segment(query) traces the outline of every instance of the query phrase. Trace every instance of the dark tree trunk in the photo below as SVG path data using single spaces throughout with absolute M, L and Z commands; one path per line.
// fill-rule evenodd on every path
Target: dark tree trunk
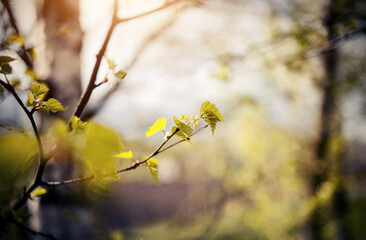
M 346 190 L 343 183 L 344 177 L 342 172 L 343 162 L 343 150 L 332 150 L 332 141 L 341 136 L 341 118 L 339 109 L 340 95 L 337 88 L 339 79 L 337 79 L 338 60 L 337 41 L 334 40 L 338 37 L 337 28 L 337 24 L 343 20 L 340 11 L 341 1 L 335 0 L 329 0 L 325 10 L 325 15 L 323 19 L 323 25 L 326 32 L 326 37 L 327 45 L 323 50 L 322 60 L 324 68 L 324 78 L 321 84 L 320 90 L 322 95 L 320 112 L 319 137 L 315 147 L 315 160 L 316 170 L 313 170 L 311 180 L 311 192 L 314 197 L 323 184 L 332 177 L 336 177 L 337 180 L 333 182 L 335 190 L 330 201 L 331 208 L 316 206 L 309 220 L 310 230 L 310 240 L 317 240 L 323 239 L 323 229 L 325 224 L 330 221 L 335 221 L 337 226 L 336 239 L 344 240 L 349 239 L 349 235 L 345 221 L 345 216 L 347 212 Z

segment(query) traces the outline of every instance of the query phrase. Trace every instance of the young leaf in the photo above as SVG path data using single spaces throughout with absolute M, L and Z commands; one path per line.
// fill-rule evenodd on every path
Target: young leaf
M 1 56 L 0 57 L 0 65 L 8 64 L 8 63 L 12 61 L 17 60 L 16 58 L 13 58 L 9 56 L 3 56 L 5 55 Z
M 224 121 L 223 116 L 222 118 L 221 114 L 215 105 L 208 101 L 206 101 L 201 105 L 200 114 L 200 115 L 204 120 L 210 127 L 213 135 L 216 127 L 216 123 L 219 121 Z
M 35 102 L 34 97 L 32 93 L 28 93 L 28 100 L 25 106 L 27 107 L 32 106 L 36 105 L 35 104 Z
M 158 168 L 159 162 L 154 158 L 150 158 L 146 163 L 146 165 L 153 178 L 158 184 L 160 186 L 161 186 L 159 181 L 158 178 Z
M 43 100 L 43 99 L 49 90 L 49 89 L 46 84 L 42 83 L 38 83 L 34 82 L 31 85 L 31 89 L 35 97 L 39 98 L 39 99 Z
M 76 131 L 80 129 L 85 129 L 87 127 L 87 123 L 86 122 L 82 122 L 77 116 L 73 116 L 71 120 L 71 127 L 73 131 Z
M 191 135 L 193 131 L 195 126 L 193 126 L 194 124 L 190 126 L 191 125 L 186 124 L 184 121 L 180 121 L 177 117 L 174 116 L 174 122 L 175 122 L 177 127 L 189 138 Z M 186 117 L 182 116 L 183 119 Z
M 36 188 L 31 194 L 32 199 L 33 197 L 37 197 L 43 195 L 47 193 L 47 190 L 41 187 L 37 187 L 39 188 Z
M 133 157 L 132 151 L 125 151 L 123 152 L 115 155 L 112 157 L 121 158 L 125 158 L 132 159 Z
M 121 79 L 124 79 L 126 77 L 126 73 L 122 71 L 118 71 L 118 72 L 114 74 L 115 76 Z
M 2 64 L 1 67 L 0 73 L 8 74 L 12 73 L 12 67 L 8 64 Z
M 110 70 L 114 70 L 116 66 L 116 65 L 112 59 L 109 59 L 107 55 L 105 53 L 104 57 L 106 60 L 108 64 L 108 66 Z
M 174 136 L 177 136 L 189 142 L 190 143 L 191 143 L 189 137 L 188 137 L 180 130 L 174 134 L 176 135 Z M 172 128 L 172 133 L 174 133 L 176 131 L 177 127 L 175 126 L 173 127 Z
M 51 98 L 45 102 L 45 103 L 42 109 L 42 111 L 45 111 L 47 113 L 51 111 L 51 112 L 55 113 L 59 111 L 64 111 L 68 108 L 66 107 L 65 109 L 62 105 L 57 99 Z
M 11 42 L 16 42 L 20 44 L 22 46 L 24 46 L 25 40 L 23 37 L 18 34 L 14 33 L 15 34 L 11 34 L 8 38 L 6 42 L 8 44 L 13 43 Z
M 41 78 L 40 77 L 38 74 L 37 74 L 31 69 L 27 69 L 25 72 L 25 74 L 29 76 L 30 77 L 35 81 Z
M 148 137 L 152 135 L 161 130 L 164 130 L 165 129 L 166 121 L 168 121 L 164 118 L 161 118 L 157 120 L 153 125 L 149 127 L 145 135 L 147 136 L 145 137 Z

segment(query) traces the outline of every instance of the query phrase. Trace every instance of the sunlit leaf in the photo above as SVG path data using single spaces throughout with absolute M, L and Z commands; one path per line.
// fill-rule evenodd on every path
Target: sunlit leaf
M 17 58 L 13 58 L 9 56 L 5 56 L 4 55 L 0 56 L 0 65 L 7 64 L 10 62 L 15 61 L 13 60 L 17 60 Z
M 43 195 L 47 193 L 47 190 L 45 188 L 40 187 L 36 188 L 31 194 L 32 199 L 33 197 L 37 197 Z
M 71 126 L 73 131 L 76 131 L 84 129 L 87 127 L 87 123 L 80 120 L 77 116 L 73 116 L 71 120 Z
M 86 163 L 90 165 L 91 169 L 95 173 L 99 172 L 110 176 L 114 176 L 116 171 L 115 160 L 114 155 L 123 151 L 122 142 L 120 138 L 116 134 L 113 130 L 107 128 L 95 123 L 89 123 L 88 126 L 86 138 L 86 143 L 84 147 L 82 147 L 82 152 L 85 158 Z
M 159 181 L 158 178 L 158 168 L 159 162 L 154 158 L 150 158 L 146 163 L 146 165 L 153 178 L 158 184 L 160 186 L 161 186 Z
M 28 93 L 28 100 L 26 104 L 26 107 L 33 106 L 35 105 L 35 102 L 34 97 L 32 93 Z
M 19 34 L 13 33 L 15 34 L 11 34 L 8 38 L 6 42 L 8 44 L 15 42 L 21 44 L 19 45 L 24 46 L 25 42 L 25 39 L 21 36 Z
M 124 151 L 124 152 L 114 155 L 114 157 L 119 158 L 125 158 L 132 159 L 133 157 L 132 151 Z
M 126 77 L 126 73 L 122 71 L 118 71 L 118 72 L 114 74 L 115 76 L 121 79 L 124 79 Z
M 31 69 L 27 69 L 25 72 L 25 74 L 29 76 L 30 77 L 35 81 L 41 78 L 40 77 L 38 74 L 37 74 Z
M 115 62 L 111 59 L 105 54 L 104 57 L 107 62 L 108 66 L 110 70 L 114 70 L 116 66 Z
M 33 82 L 31 85 L 31 89 L 35 97 L 36 97 L 42 100 L 47 93 L 48 93 L 49 89 L 46 84 L 42 83 Z
M 200 115 L 206 122 L 210 127 L 213 135 L 217 122 L 222 121 L 224 121 L 223 116 L 222 118 L 221 114 L 215 105 L 208 101 L 206 101 L 201 105 L 200 114 Z
M 174 121 L 177 127 L 189 138 L 191 135 L 194 129 L 195 125 L 193 124 L 194 125 L 189 125 L 184 122 L 179 120 L 178 118 L 174 116 Z M 184 117 L 185 116 L 181 117 L 184 118 Z M 193 122 L 188 122 L 191 123 Z
M 51 111 L 51 112 L 55 113 L 59 111 L 64 111 L 68 108 L 66 107 L 65 109 L 62 105 L 57 99 L 51 98 L 47 100 L 42 108 L 42 111 L 45 111 L 47 113 Z
M 177 127 L 175 126 L 173 127 L 172 128 L 172 133 L 176 132 L 175 135 L 176 136 L 181 138 L 189 142 L 190 142 L 190 139 L 180 130 L 177 132 L 176 133 Z
M 145 135 L 147 136 L 145 137 L 148 137 L 152 135 L 161 130 L 164 130 L 165 129 L 166 121 L 168 121 L 164 118 L 161 118 L 157 120 L 153 125 L 149 127 Z

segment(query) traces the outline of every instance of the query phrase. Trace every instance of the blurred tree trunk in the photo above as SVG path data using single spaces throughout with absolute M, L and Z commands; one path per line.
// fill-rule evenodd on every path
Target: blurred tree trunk
M 329 0 L 325 9 L 325 14 L 323 20 L 323 25 L 326 32 L 326 40 L 327 44 L 322 52 L 322 59 L 324 70 L 324 78 L 321 84 L 320 89 L 322 95 L 320 112 L 319 137 L 315 147 L 315 162 L 316 169 L 313 170 L 311 181 L 311 191 L 313 196 L 316 196 L 323 185 L 327 182 L 333 186 L 334 190 L 330 200 L 331 208 L 324 207 L 317 205 L 314 210 L 309 220 L 310 230 L 310 239 L 315 240 L 324 239 L 324 228 L 326 223 L 334 222 L 336 226 L 336 230 L 335 235 L 336 239 L 344 240 L 349 239 L 349 233 L 346 226 L 345 218 L 347 211 L 346 190 L 344 184 L 344 177 L 342 171 L 344 158 L 343 153 L 341 126 L 341 115 L 339 109 L 340 97 L 341 97 L 337 75 L 338 61 L 337 41 L 335 41 L 339 34 L 337 30 L 338 23 L 343 20 L 342 13 L 342 5 L 345 1 Z
M 53 0 L 51 1 L 44 1 L 43 9 L 42 13 L 45 24 L 46 46 L 46 52 L 50 73 L 47 79 L 47 82 L 50 87 L 52 97 L 58 98 L 64 106 L 68 106 L 69 110 L 62 116 L 68 118 L 71 111 L 73 111 L 81 94 L 80 67 L 80 54 L 83 35 L 79 21 L 79 1 L 75 0 Z
M 46 48 L 45 58 L 48 70 L 46 82 L 50 89 L 48 97 L 53 97 L 59 100 L 63 105 L 68 107 L 68 110 L 57 115 L 62 117 L 68 119 L 75 108 L 81 95 L 80 64 L 80 54 L 82 45 L 83 35 L 79 21 L 79 1 L 75 0 L 55 0 L 49 1 L 45 0 L 43 6 L 39 10 L 39 19 L 44 23 L 44 29 Z M 90 227 L 88 218 L 79 221 L 75 228 L 75 222 L 70 221 L 70 218 L 85 216 L 85 212 L 75 204 L 79 192 L 82 192 L 82 185 L 72 185 L 49 189 L 47 194 L 42 197 L 39 207 L 38 213 L 40 224 L 40 230 L 46 232 L 52 232 L 57 239 L 78 239 L 85 231 L 84 226 Z M 64 155 L 61 159 L 53 158 L 48 165 L 44 178 L 53 180 L 62 179 L 68 179 L 73 178 L 78 169 L 72 158 L 65 149 Z M 50 116 L 44 116 L 48 121 Z

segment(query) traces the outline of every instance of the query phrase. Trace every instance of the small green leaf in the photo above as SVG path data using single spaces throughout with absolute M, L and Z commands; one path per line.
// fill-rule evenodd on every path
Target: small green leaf
M 0 65 L 7 64 L 10 62 L 13 62 L 11 61 L 17 60 L 17 58 L 13 58 L 9 56 L 3 56 L 5 55 L 1 56 L 0 57 Z
M 159 181 L 158 178 L 158 168 L 159 162 L 154 158 L 150 158 L 146 163 L 146 165 L 153 178 L 158 184 L 160 186 L 161 186 Z
M 49 89 L 46 84 L 42 83 L 33 82 L 31 85 L 31 89 L 35 97 L 39 98 L 39 99 L 43 100 L 43 99 L 47 93 L 48 93 Z
M 189 138 L 191 135 L 194 129 L 195 125 L 193 127 L 193 125 L 191 126 L 187 124 L 183 121 L 181 121 L 176 117 L 174 115 L 174 121 L 177 127 Z M 183 119 L 186 117 L 182 116 Z
M 115 76 L 121 79 L 124 79 L 126 77 L 126 73 L 122 71 L 118 71 L 118 72 L 114 74 Z
M 113 60 L 108 58 L 107 54 L 105 54 L 104 57 L 106 59 L 108 66 L 110 70 L 114 70 L 116 66 L 115 62 Z
M 31 197 L 37 197 L 43 195 L 47 193 L 47 190 L 41 187 L 36 188 L 31 194 Z
M 132 159 L 133 157 L 132 151 L 125 151 L 123 152 L 115 155 L 112 157 L 121 158 L 125 158 Z
M 201 106 L 200 113 L 201 119 L 202 117 L 210 127 L 213 135 L 216 127 L 216 123 L 220 121 L 224 121 L 223 116 L 222 118 L 221 114 L 215 105 L 208 101 L 205 101 Z
M 73 131 L 76 131 L 84 129 L 87 127 L 87 123 L 80 120 L 77 116 L 73 116 L 71 120 L 71 127 Z
M 35 102 L 34 97 L 32 93 L 28 93 L 28 100 L 25 106 L 27 107 L 32 106 L 36 105 L 35 104 Z
M 12 72 L 12 67 L 8 64 L 2 64 L 1 67 L 0 73 L 7 74 L 11 74 Z
M 40 77 L 38 74 L 37 74 L 31 69 L 27 69 L 25 72 L 25 74 L 29 76 L 30 77 L 35 81 L 41 78 Z
M 190 143 L 191 143 L 190 140 L 190 138 L 185 135 L 180 129 L 179 131 L 175 133 L 175 135 L 189 142 Z M 175 126 L 173 127 L 172 128 L 172 133 L 174 133 L 177 129 L 177 127 Z
M 18 34 L 14 33 L 15 34 L 11 34 L 8 38 L 6 42 L 8 44 L 15 42 L 19 43 L 22 46 L 24 46 L 25 40 L 23 37 Z
M 45 102 L 45 103 L 42 109 L 43 112 L 44 110 L 47 114 L 50 111 L 54 113 L 58 112 L 59 111 L 64 111 L 68 108 L 66 107 L 65 109 L 62 105 L 57 99 L 51 98 Z
M 153 125 L 149 127 L 145 135 L 147 136 L 145 137 L 148 137 L 152 135 L 161 130 L 164 130 L 165 129 L 166 121 L 168 121 L 164 118 L 161 118 L 157 120 Z

